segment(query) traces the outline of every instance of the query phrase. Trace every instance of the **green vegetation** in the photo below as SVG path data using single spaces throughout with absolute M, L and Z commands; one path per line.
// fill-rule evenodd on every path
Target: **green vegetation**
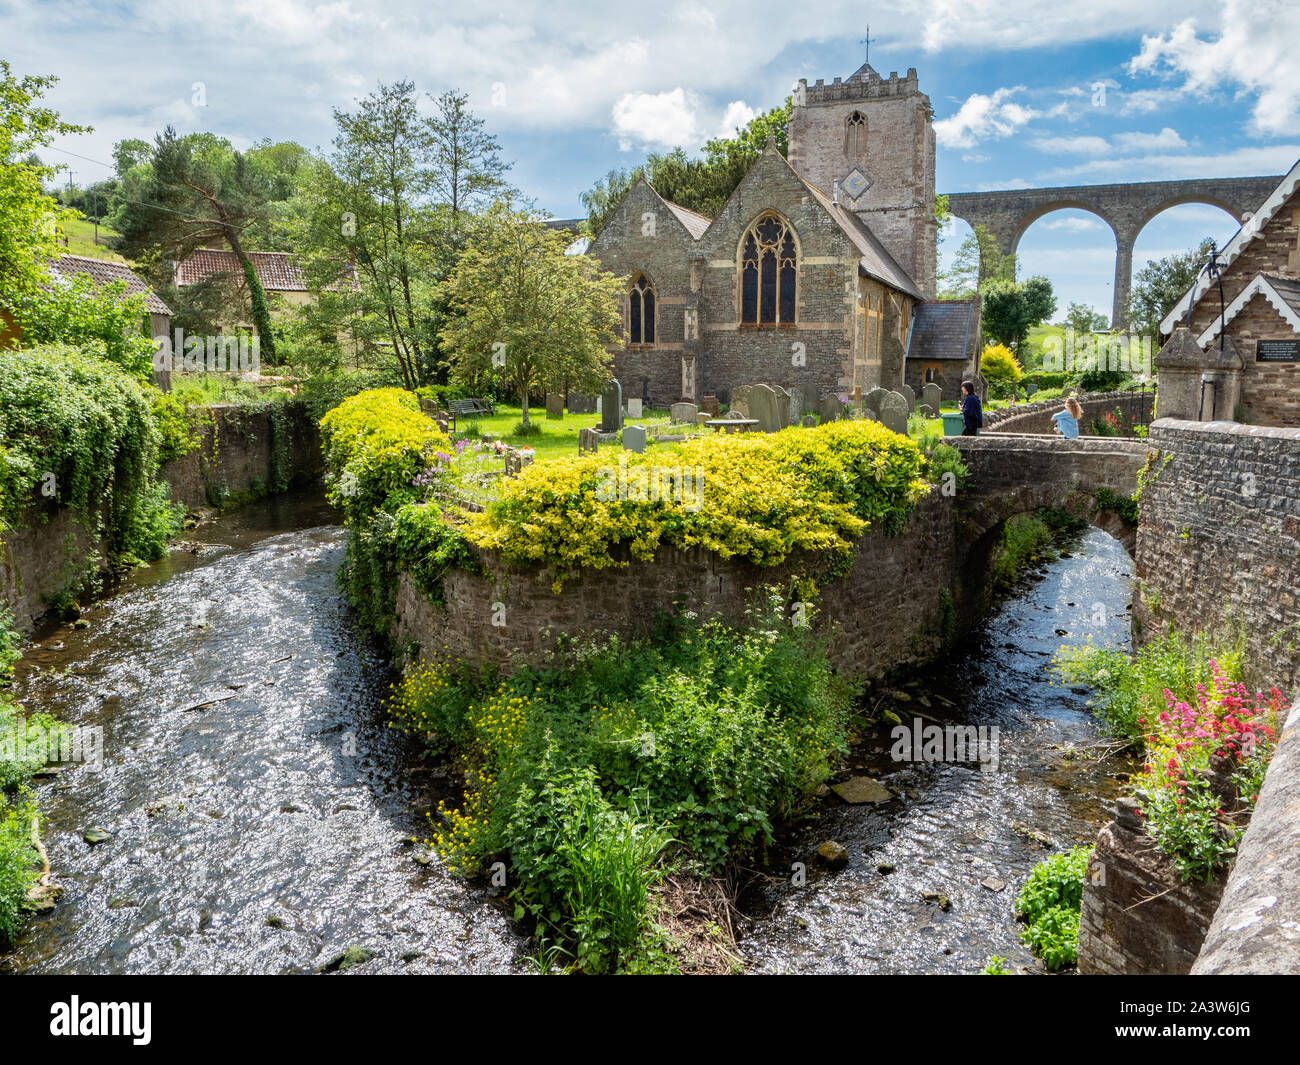
M 1055 971 L 1077 962 L 1078 935 L 1084 880 L 1087 874 L 1093 847 L 1079 846 L 1068 852 L 1053 856 L 1036 866 L 1015 901 L 1016 912 L 1027 925 L 1020 938 L 1042 960 L 1048 970 Z
M 1015 515 L 1004 523 L 1000 541 L 990 567 L 990 580 L 996 587 L 1004 587 L 1012 583 L 1028 565 L 1044 556 L 1047 547 L 1059 533 L 1076 529 L 1080 523 L 1068 515 L 1046 510 L 1040 510 L 1032 514 Z
M 162 440 L 154 403 L 156 391 L 103 360 L 101 350 L 52 345 L 18 351 L 0 351 L 0 526 L 14 527 L 28 511 L 41 516 L 40 504 L 55 503 L 75 509 L 83 527 L 95 541 L 102 538 L 108 555 L 130 560 L 156 558 L 179 523 L 176 507 L 168 502 L 166 487 L 155 480 Z
M 1008 397 L 1018 393 L 1023 374 L 1019 363 L 1010 348 L 1002 344 L 991 344 L 985 347 L 980 360 L 980 371 L 988 382 L 991 391 L 1003 397 Z
M 497 859 L 509 862 L 517 917 L 533 923 L 539 936 L 580 972 L 636 971 L 664 964 L 661 936 L 655 929 L 654 884 L 667 867 L 705 875 L 770 844 L 776 822 L 790 815 L 828 773 L 832 760 L 845 749 L 845 729 L 852 693 L 834 674 L 809 629 L 784 622 L 783 597 L 774 593 L 747 632 L 690 618 L 664 619 L 654 640 L 573 647 L 547 669 L 523 669 L 502 682 L 450 663 L 424 664 L 407 674 L 389 710 L 393 725 L 415 733 L 434 751 L 456 750 L 467 764 L 469 784 L 459 805 L 439 804 L 430 840 L 454 872 L 478 875 Z
M 1115 511 L 1127 525 L 1137 527 L 1139 520 L 1139 500 L 1133 496 L 1123 495 L 1103 486 L 1096 491 L 1096 508 L 1102 510 L 1109 509 Z
M 1241 681 L 1245 666 L 1242 639 L 1227 641 L 1200 634 L 1191 639 L 1171 632 L 1144 645 L 1135 656 L 1088 646 L 1061 649 L 1054 664 L 1065 683 L 1086 683 L 1098 688 L 1097 713 L 1112 733 L 1145 751 L 1143 766 L 1131 781 L 1142 801 L 1147 831 L 1184 879 L 1207 878 L 1227 864 L 1253 807 L 1273 749 L 1285 703 L 1278 689 L 1252 693 Z

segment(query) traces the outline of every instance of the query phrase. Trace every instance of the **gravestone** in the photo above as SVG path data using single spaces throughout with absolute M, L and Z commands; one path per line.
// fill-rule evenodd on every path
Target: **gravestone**
M 624 428 L 622 434 L 622 442 L 623 450 L 638 453 L 645 453 L 647 433 L 645 427 L 629 425 Z
M 695 404 L 683 401 L 671 405 L 670 410 L 671 421 L 675 424 L 695 424 L 698 409 Z
M 717 395 L 708 395 L 701 398 L 701 409 L 709 414 L 710 416 L 715 418 L 719 416 L 720 410 L 719 401 Z
M 588 428 L 579 429 L 578 438 L 579 454 L 595 453 L 598 449 L 599 445 L 599 434 L 596 429 Z
M 622 427 L 623 420 L 621 383 L 615 379 L 608 383 L 603 390 L 601 400 L 601 431 L 607 433 L 618 432 Z
M 775 390 L 766 385 L 758 384 L 750 387 L 748 399 L 749 417 L 757 420 L 759 429 L 764 432 L 778 432 L 782 427 L 782 406 L 788 418 L 789 397 L 783 401 Z
M 897 391 L 905 398 L 908 404 L 909 415 L 915 411 L 917 402 L 917 398 L 912 388 L 904 383 Z
M 907 400 L 903 395 L 893 392 L 888 392 L 880 402 L 879 412 L 879 419 L 888 429 L 907 436 L 908 411 Z
M 729 406 L 730 410 L 739 412 L 742 417 L 750 417 L 749 396 L 753 386 L 745 385 L 733 390 Z
M 936 417 L 937 414 L 928 404 L 922 403 L 917 406 L 916 411 L 927 419 Z
M 889 391 L 880 387 L 875 387 L 868 392 L 863 399 L 862 406 L 867 409 L 879 414 L 881 409 L 881 405 L 885 397 L 889 395 Z
M 546 408 L 546 416 L 549 418 L 562 418 L 564 413 L 564 398 L 562 394 L 556 393 L 547 393 L 545 402 Z
M 801 423 L 803 427 L 808 428 L 815 427 L 818 423 L 818 417 L 812 413 L 803 415 Z
M 535 456 L 531 453 L 526 454 L 520 450 L 512 448 L 505 452 L 505 477 L 516 477 L 527 467 L 533 463 Z
M 837 420 L 843 417 L 845 406 L 838 394 L 830 394 L 821 398 L 819 406 L 819 416 L 822 424 Z
M 627 402 L 627 416 L 630 418 L 641 418 L 643 415 L 643 407 L 641 398 L 629 398 Z
M 793 399 L 792 391 L 779 386 L 770 386 L 776 397 L 776 408 L 779 424 L 779 428 L 784 429 L 791 424 L 790 416 Z
M 574 414 L 590 414 L 596 412 L 596 397 L 578 392 L 570 392 L 568 396 L 568 412 Z
M 1024 386 L 1027 399 L 1031 399 L 1038 390 L 1039 386 L 1034 382 L 1026 382 Z
M 696 414 L 696 423 L 697 427 L 704 427 L 710 419 L 715 416 L 705 411 L 701 411 Z
M 800 424 L 803 411 L 804 397 L 801 389 L 795 388 L 790 391 L 790 396 L 786 424 L 791 426 Z
M 920 400 L 934 411 L 936 415 L 940 411 L 942 402 L 942 389 L 937 383 L 931 382 L 923 386 Z

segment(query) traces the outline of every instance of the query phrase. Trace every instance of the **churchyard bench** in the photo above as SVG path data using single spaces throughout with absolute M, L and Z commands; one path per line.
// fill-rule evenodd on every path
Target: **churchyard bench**
M 468 397 L 451 401 L 450 414 L 469 417 L 494 414 L 494 408 L 490 401 L 485 399 Z

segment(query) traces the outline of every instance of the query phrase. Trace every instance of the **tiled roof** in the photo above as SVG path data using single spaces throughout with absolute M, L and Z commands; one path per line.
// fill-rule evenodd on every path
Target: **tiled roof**
M 856 214 L 833 202 L 821 189 L 804 179 L 799 178 L 853 242 L 861 255 L 860 267 L 868 275 L 919 300 L 924 299 L 913 279 L 894 259 L 877 238 Z
M 974 300 L 938 300 L 918 304 L 914 309 L 907 357 L 925 360 L 967 360 L 968 347 L 974 309 Z
M 289 253 L 279 252 L 253 252 L 247 254 L 264 289 L 271 292 L 308 291 L 306 278 L 298 263 Z M 210 275 L 226 273 L 242 277 L 243 270 L 238 257 L 231 250 L 202 248 L 197 250 L 175 266 L 175 283 L 177 287 L 194 284 Z M 347 284 L 352 288 L 358 287 L 355 268 L 349 268 Z
M 698 240 L 708 228 L 712 220 L 698 213 L 670 201 L 664 200 L 665 203 L 687 230 L 693 239 Z
M 125 282 L 127 295 L 144 295 L 148 313 L 172 316 L 172 311 L 160 297 L 134 273 L 127 263 L 102 260 L 74 255 L 63 255 L 55 258 L 50 264 L 59 275 L 69 280 L 78 276 L 88 276 L 97 289 L 111 282 Z

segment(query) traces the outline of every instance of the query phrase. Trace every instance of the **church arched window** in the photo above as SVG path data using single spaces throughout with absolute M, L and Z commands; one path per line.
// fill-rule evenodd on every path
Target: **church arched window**
M 643 273 L 638 273 L 634 279 L 629 294 L 629 335 L 631 344 L 648 346 L 654 344 L 656 331 L 655 306 L 655 292 L 653 286 Z
M 794 323 L 796 315 L 797 252 L 793 229 L 774 212 L 765 212 L 751 226 L 741 241 L 741 297 L 740 320 L 742 324 L 769 325 Z
M 865 117 L 859 111 L 855 111 L 848 117 L 846 125 L 845 154 L 849 157 L 857 157 L 865 153 L 867 141 L 867 126 Z

